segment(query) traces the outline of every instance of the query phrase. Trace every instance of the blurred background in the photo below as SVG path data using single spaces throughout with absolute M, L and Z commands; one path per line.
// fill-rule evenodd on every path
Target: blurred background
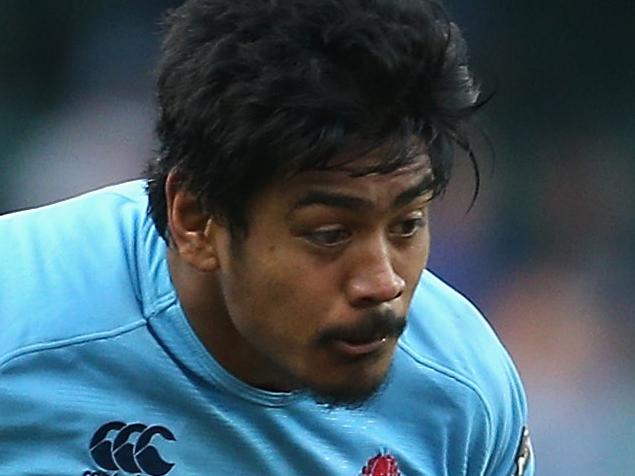
M 446 195 L 435 205 L 432 220 L 433 247 L 430 268 L 464 292 L 484 311 L 512 354 L 523 376 L 530 403 L 530 422 L 540 476 L 635 476 L 635 36 L 635 3 L 631 0 L 534 2 L 527 0 L 446 0 L 450 12 L 463 29 L 471 49 L 474 67 L 486 88 L 498 91 L 481 116 L 481 124 L 495 148 L 494 159 L 484 139 L 477 138 L 483 182 L 477 203 L 467 214 L 474 183 L 467 160 L 459 158 L 454 179 Z M 152 70 L 158 53 L 161 12 L 180 3 L 175 0 L 65 0 L 1 0 L 0 15 L 0 213 L 36 206 L 138 175 L 155 150 Z

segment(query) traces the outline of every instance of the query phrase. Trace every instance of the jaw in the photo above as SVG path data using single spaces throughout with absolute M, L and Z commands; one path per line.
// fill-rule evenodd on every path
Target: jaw
M 310 388 L 309 392 L 317 403 L 333 408 L 341 407 L 354 409 L 362 407 L 374 398 L 387 384 L 390 379 L 390 366 L 380 373 L 365 373 L 361 372 L 352 376 L 344 383 L 333 384 L 322 387 Z
M 394 345 L 384 351 L 356 358 L 344 360 L 337 359 L 326 368 L 322 367 L 322 371 L 305 379 L 303 387 L 318 403 L 333 407 L 341 407 L 356 408 L 362 406 L 374 397 L 385 385 L 389 379 L 390 370 L 394 355 Z

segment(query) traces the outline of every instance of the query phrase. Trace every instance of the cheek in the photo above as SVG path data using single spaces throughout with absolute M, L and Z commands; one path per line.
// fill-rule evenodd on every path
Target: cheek
M 405 287 L 400 304 L 396 310 L 403 313 L 407 313 L 413 296 L 419 282 L 421 276 L 427 265 L 429 254 L 429 236 L 426 230 L 424 237 L 410 248 L 406 250 L 396 253 L 395 270 L 405 282 Z
M 258 259 L 245 259 L 243 263 L 248 263 L 231 273 L 225 281 L 224 291 L 229 314 L 238 332 L 254 346 L 267 353 L 281 354 L 291 352 L 300 352 L 302 347 L 314 339 L 320 325 L 318 317 L 324 313 L 324 299 L 319 299 L 322 294 L 319 282 L 314 279 L 314 274 L 302 269 L 297 260 L 280 256 L 274 252 L 260 253 Z M 295 263 L 294 267 L 288 264 Z
M 406 281 L 408 290 L 414 290 L 424 269 L 426 268 L 428 261 L 430 249 L 430 235 L 427 227 L 422 233 L 421 239 L 413 246 L 402 253 L 398 254 L 398 265 L 402 278 Z

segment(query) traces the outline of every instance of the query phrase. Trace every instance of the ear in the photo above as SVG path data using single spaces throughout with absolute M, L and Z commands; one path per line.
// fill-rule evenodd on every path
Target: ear
M 219 264 L 216 245 L 219 226 L 211 216 L 203 210 L 195 195 L 183 188 L 175 171 L 171 171 L 168 175 L 165 187 L 167 210 L 168 226 L 171 244 L 176 250 L 180 258 L 198 270 L 203 272 L 212 271 L 218 268 Z

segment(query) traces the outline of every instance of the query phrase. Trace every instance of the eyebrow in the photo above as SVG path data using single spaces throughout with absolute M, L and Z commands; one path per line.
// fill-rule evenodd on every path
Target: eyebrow
M 374 208 L 374 203 L 368 199 L 351 195 L 333 192 L 314 190 L 316 191 L 310 191 L 298 200 L 292 207 L 291 212 L 301 208 L 317 205 L 344 209 L 352 211 L 360 211 Z M 433 179 L 431 175 L 427 174 L 419 183 L 407 189 L 399 194 L 393 201 L 392 208 L 400 208 L 414 201 L 415 199 L 424 195 L 431 189 Z
M 400 208 L 410 203 L 416 199 L 432 191 L 434 180 L 432 173 L 427 173 L 418 184 L 400 193 L 394 200 L 392 206 L 394 208 Z

